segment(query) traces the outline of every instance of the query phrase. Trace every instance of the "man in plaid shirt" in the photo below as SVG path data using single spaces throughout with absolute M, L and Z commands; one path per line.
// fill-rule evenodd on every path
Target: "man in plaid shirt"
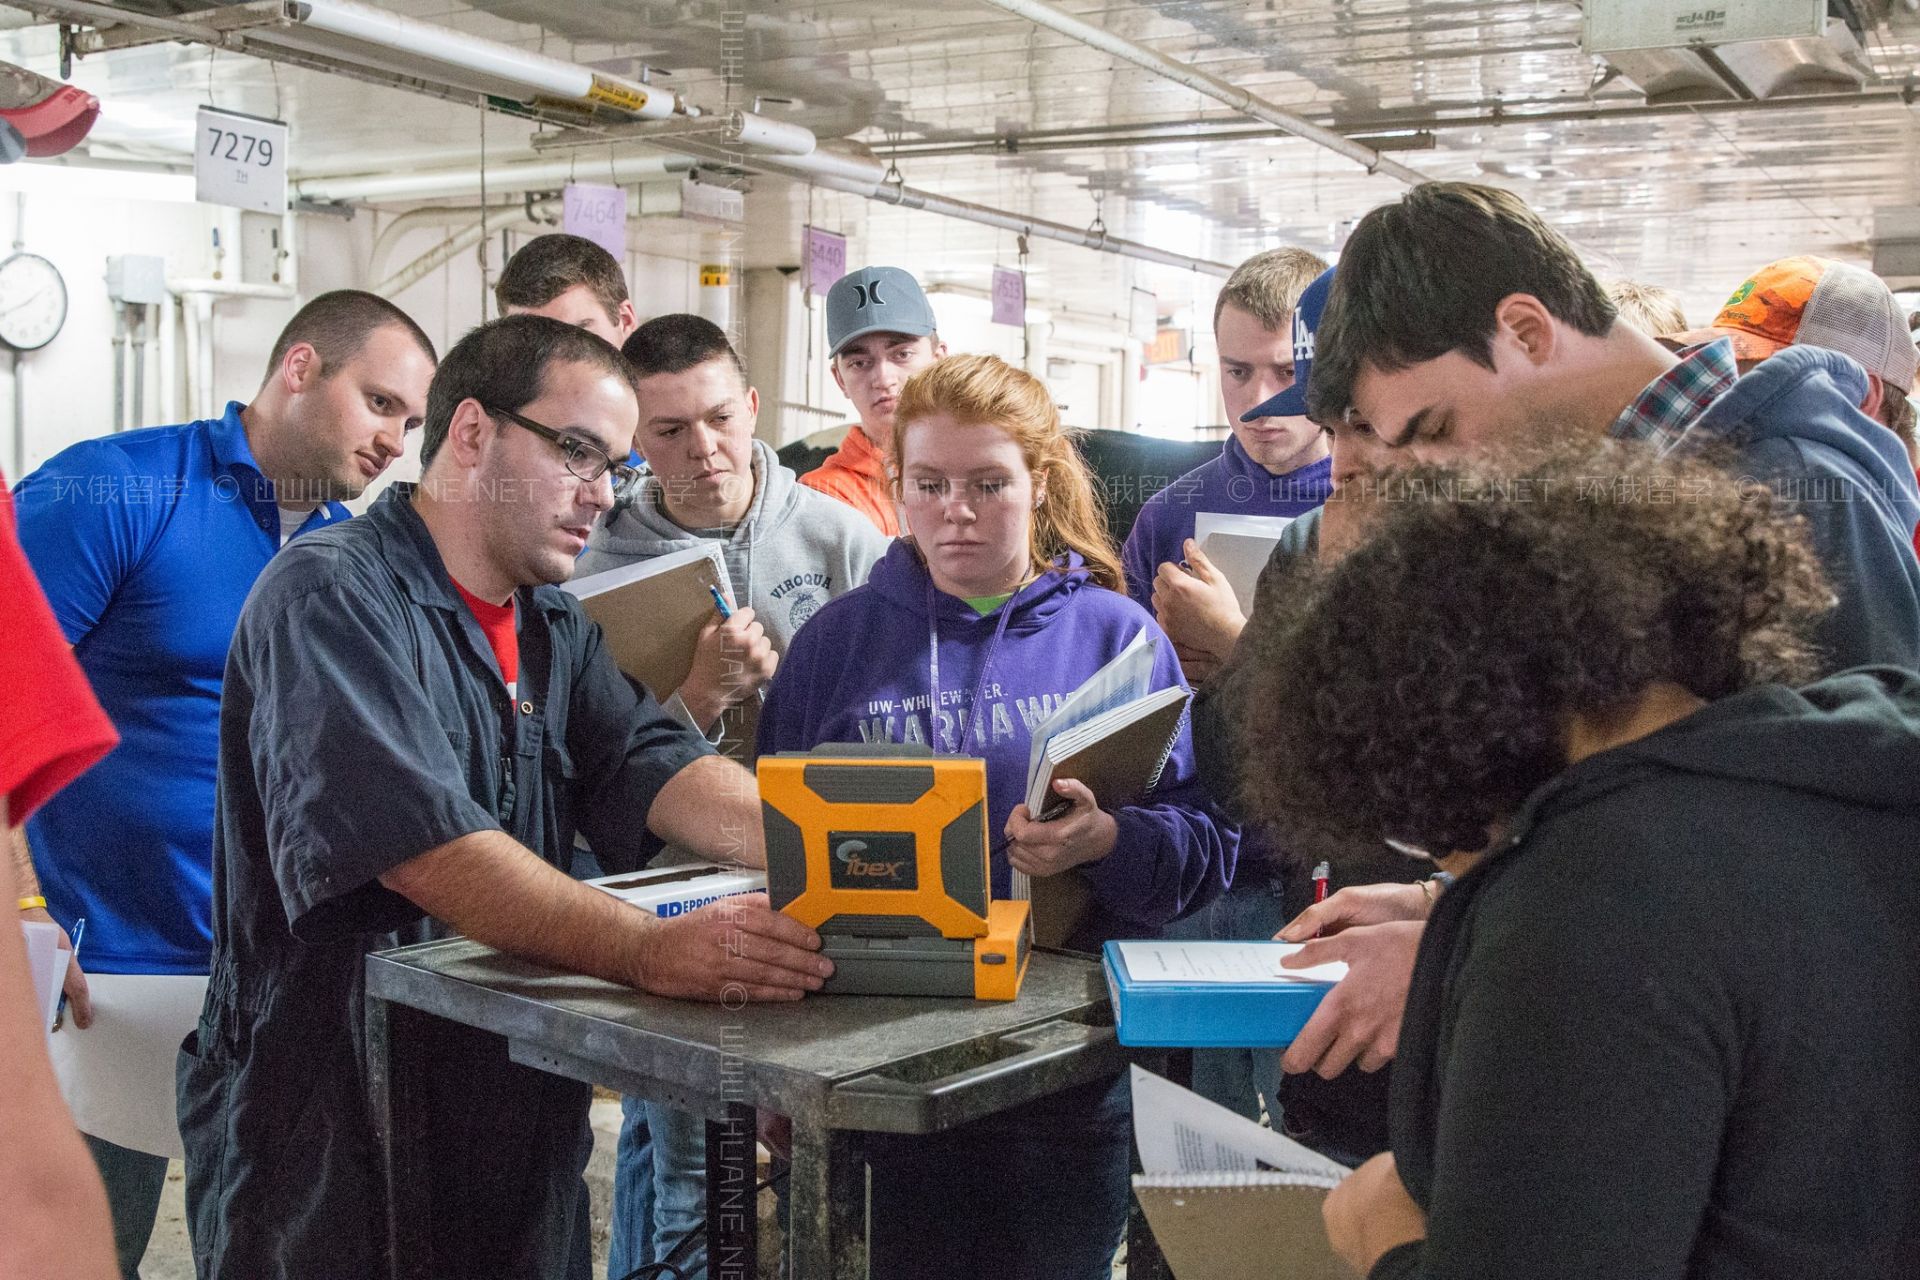
M 1331 432 L 1335 490 L 1407 463 L 1446 462 L 1556 438 L 1619 439 L 1661 451 L 1706 451 L 1749 484 L 1773 490 L 1803 516 L 1837 602 L 1818 634 L 1828 673 L 1874 662 L 1920 670 L 1920 562 L 1912 551 L 1920 497 L 1905 449 L 1893 433 L 1858 408 L 1868 399 L 1869 379 L 1856 360 L 1824 348 L 1795 344 L 1741 376 L 1731 341 L 1723 337 L 1674 354 L 1625 322 L 1571 245 L 1510 192 L 1465 183 L 1429 183 L 1362 218 L 1345 248 L 1319 329 L 1306 409 Z M 1335 1077 L 1356 1063 L 1375 1070 L 1394 1055 L 1420 931 L 1436 887 L 1371 885 L 1343 890 L 1297 917 L 1280 936 L 1300 942 L 1324 933 L 1298 960 L 1348 962 L 1350 975 L 1321 1005 L 1282 1060 L 1286 1070 Z
M 1364 217 L 1348 242 L 1321 326 L 1308 409 L 1333 435 L 1335 484 L 1412 461 L 1456 461 L 1462 454 L 1556 436 L 1608 436 L 1669 450 L 1711 451 L 1738 476 L 1770 489 L 1804 517 L 1837 601 L 1818 634 L 1828 672 L 1875 662 L 1920 669 L 1920 568 L 1911 543 L 1920 508 L 1913 470 L 1897 437 L 1858 408 L 1867 399 L 1868 375 L 1854 359 L 1823 348 L 1796 344 L 1740 377 L 1731 341 L 1720 339 L 1673 354 L 1625 322 L 1571 245 L 1509 191 L 1466 183 L 1429 183 Z

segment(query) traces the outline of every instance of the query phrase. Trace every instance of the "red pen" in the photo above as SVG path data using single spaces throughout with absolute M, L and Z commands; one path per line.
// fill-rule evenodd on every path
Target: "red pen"
M 1329 862 L 1323 860 L 1314 867 L 1311 873 L 1311 878 L 1314 886 L 1313 903 L 1317 905 L 1325 901 L 1328 893 L 1330 870 Z M 1324 935 L 1324 928 L 1317 930 L 1314 937 L 1318 938 Z

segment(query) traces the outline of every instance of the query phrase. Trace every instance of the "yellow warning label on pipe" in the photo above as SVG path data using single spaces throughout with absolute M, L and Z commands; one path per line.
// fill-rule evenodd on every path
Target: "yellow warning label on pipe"
M 699 283 L 701 288 L 718 287 L 728 287 L 730 280 L 730 270 L 726 265 L 702 264 L 699 270 Z
M 589 100 L 609 106 L 634 112 L 642 111 L 649 100 L 649 95 L 639 87 L 613 81 L 594 74 L 587 96 Z

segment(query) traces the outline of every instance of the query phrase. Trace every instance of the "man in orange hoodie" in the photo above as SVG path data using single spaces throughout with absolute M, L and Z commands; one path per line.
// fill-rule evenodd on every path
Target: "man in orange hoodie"
M 929 301 L 912 275 L 898 267 L 867 267 L 844 276 L 831 287 L 826 299 L 830 368 L 837 386 L 854 406 L 860 418 L 820 467 L 800 478 L 800 483 L 851 505 L 865 515 L 889 538 L 902 531 L 887 471 L 896 399 L 907 377 L 946 355 Z

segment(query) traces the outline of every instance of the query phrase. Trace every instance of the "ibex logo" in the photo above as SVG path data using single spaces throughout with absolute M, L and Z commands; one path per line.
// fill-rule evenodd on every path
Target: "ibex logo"
M 868 889 L 913 889 L 918 886 L 913 835 L 906 832 L 829 832 L 832 854 L 831 881 L 834 887 Z

